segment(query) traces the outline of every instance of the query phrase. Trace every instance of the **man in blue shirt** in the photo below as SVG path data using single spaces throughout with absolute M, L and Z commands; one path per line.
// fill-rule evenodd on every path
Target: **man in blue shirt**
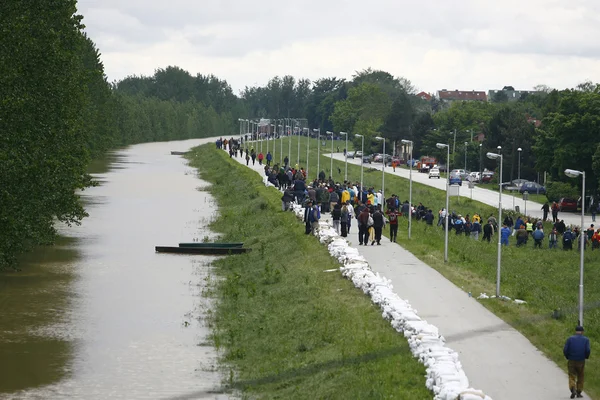
M 584 330 L 582 326 L 577 326 L 575 329 L 575 335 L 570 336 L 566 342 L 563 351 L 564 355 L 568 361 L 569 386 L 571 393 L 570 398 L 583 398 L 582 394 L 584 383 L 584 374 L 585 360 L 589 358 L 591 352 L 589 339 L 582 334 Z

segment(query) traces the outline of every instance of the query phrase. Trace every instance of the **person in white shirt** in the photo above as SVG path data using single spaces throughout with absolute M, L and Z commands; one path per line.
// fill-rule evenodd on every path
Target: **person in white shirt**
M 376 204 L 374 205 L 382 205 L 383 207 L 383 196 L 381 190 L 379 190 L 376 196 Z
M 354 209 L 350 201 L 347 201 L 346 204 L 348 211 L 347 231 L 348 235 L 349 234 L 351 226 L 351 222 L 354 217 Z

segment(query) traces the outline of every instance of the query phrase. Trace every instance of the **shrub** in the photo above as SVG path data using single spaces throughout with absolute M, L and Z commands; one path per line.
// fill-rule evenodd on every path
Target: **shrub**
M 577 188 L 569 183 L 561 182 L 550 182 L 546 185 L 547 193 L 547 197 L 549 201 L 559 201 L 562 197 L 575 198 L 579 198 L 579 192 Z

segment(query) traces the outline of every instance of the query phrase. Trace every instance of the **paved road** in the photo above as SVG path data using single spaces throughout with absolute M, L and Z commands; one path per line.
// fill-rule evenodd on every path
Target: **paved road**
M 357 231 L 355 223 L 347 240 L 367 259 L 373 271 L 391 280 L 395 291 L 400 297 L 409 301 L 421 318 L 438 327 L 441 334 L 446 338 L 448 347 L 459 353 L 461 362 L 472 387 L 482 390 L 495 400 L 556 400 L 569 398 L 567 374 L 553 362 L 547 358 L 521 334 L 483 306 L 478 301 L 399 245 L 384 238 L 381 246 L 357 246 Z M 446 188 L 443 180 L 431 182 L 426 178 L 420 178 L 420 182 L 436 187 Z M 495 194 L 496 202 L 499 194 L 480 188 L 481 199 L 494 198 L 485 192 Z M 250 167 L 264 177 L 264 166 L 250 163 Z M 238 162 L 245 163 L 243 159 L 237 157 Z M 329 214 L 323 214 L 323 218 L 328 218 Z M 490 204 L 497 205 L 490 199 Z M 401 175 L 404 171 L 395 173 Z
M 480 202 L 496 207 L 498 207 L 499 193 L 491 190 L 476 186 L 472 191 L 472 198 Z M 446 188 L 446 179 L 429 179 L 427 174 L 413 170 L 412 175 L 413 181 L 443 190 Z M 502 194 L 502 205 L 503 209 L 512 209 L 516 206 L 520 206 L 520 212 L 524 214 L 525 208 L 525 202 L 520 195 L 516 194 L 514 197 L 510 194 Z M 559 212 L 558 217 L 564 220 L 567 225 L 575 225 L 579 226 L 581 222 L 581 213 Z M 542 218 L 543 214 L 541 210 L 542 204 L 528 200 L 526 205 L 527 215 L 537 218 Z M 395 174 L 390 166 L 385 168 L 386 173 L 391 174 L 409 179 L 410 173 L 408 169 L 401 168 L 397 168 Z M 471 189 L 468 189 L 467 184 L 463 182 L 463 186 L 460 189 L 460 196 L 471 197 Z M 586 215 L 584 219 L 584 227 L 588 227 L 592 223 L 590 215 Z M 381 163 L 376 163 L 372 164 L 365 164 L 365 168 L 377 168 L 381 170 Z M 334 153 L 334 159 L 344 161 L 344 157 L 343 153 Z M 349 164 L 360 165 L 361 159 L 348 159 Z M 418 202 L 418 199 L 413 199 L 413 202 Z M 331 154 L 323 154 L 329 157 Z M 549 217 L 551 220 L 551 213 Z

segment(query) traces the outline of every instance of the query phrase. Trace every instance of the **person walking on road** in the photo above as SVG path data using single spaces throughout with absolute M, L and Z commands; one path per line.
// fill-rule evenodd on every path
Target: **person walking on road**
M 557 203 L 555 202 L 554 201 L 551 207 L 552 217 L 553 221 L 552 222 L 554 223 L 558 222 L 558 215 L 559 207 Z
M 382 231 L 385 225 L 385 220 L 381 210 L 381 206 L 377 206 L 374 212 L 372 217 L 374 222 L 373 226 L 374 230 L 374 242 L 371 243 L 372 246 L 376 241 L 377 245 L 381 245 L 380 241 L 382 236 Z
M 569 388 L 571 392 L 570 399 L 583 397 L 582 393 L 584 386 L 584 374 L 585 360 L 589 358 L 591 353 L 590 342 L 588 338 L 582 334 L 584 330 L 582 326 L 577 326 L 575 329 L 575 334 L 568 338 L 564 346 L 563 353 L 568 362 Z
M 541 209 L 543 212 L 543 222 L 546 222 L 548 217 L 548 212 L 549 214 L 550 207 L 548 203 L 549 202 L 545 202 Z

